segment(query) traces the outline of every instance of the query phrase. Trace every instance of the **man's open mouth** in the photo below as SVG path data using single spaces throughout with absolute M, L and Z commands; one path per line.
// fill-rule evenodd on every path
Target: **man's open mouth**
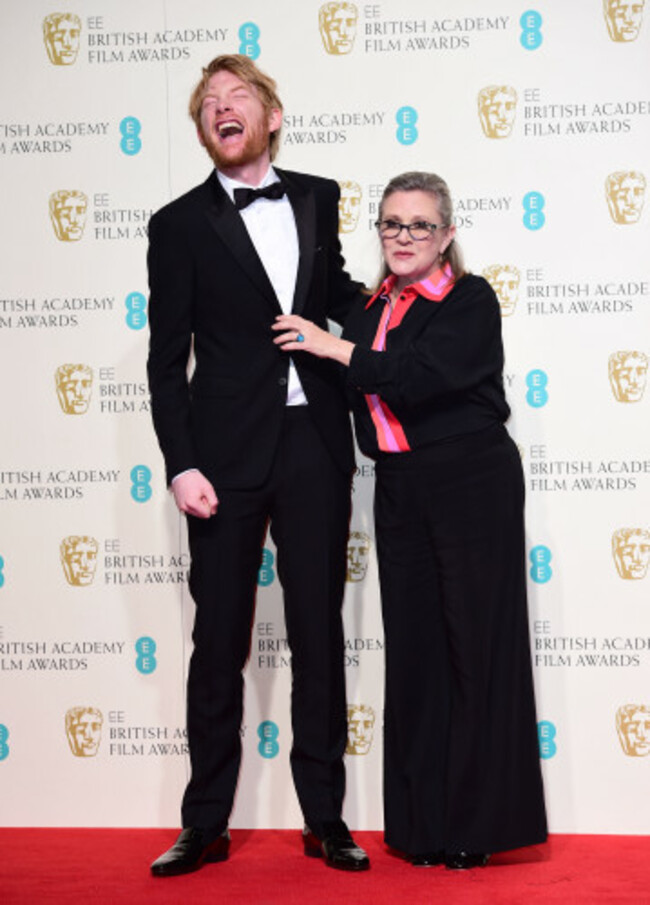
M 222 121 L 217 126 L 217 131 L 220 138 L 224 140 L 229 138 L 235 135 L 243 133 L 244 129 L 242 124 L 234 120 Z

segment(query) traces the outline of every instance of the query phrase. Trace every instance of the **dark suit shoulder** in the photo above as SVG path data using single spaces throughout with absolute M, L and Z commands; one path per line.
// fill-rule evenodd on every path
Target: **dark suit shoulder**
M 491 284 L 483 277 L 467 271 L 455 284 L 454 291 L 466 293 L 470 294 L 475 293 L 487 294 L 489 295 L 493 293 Z
M 308 187 L 318 186 L 323 187 L 335 187 L 338 185 L 335 180 L 325 177 L 274 167 L 279 176 L 286 179 Z
M 166 204 L 153 214 L 151 220 L 161 220 L 182 218 L 196 211 L 197 206 L 204 206 L 214 199 L 214 177 L 212 173 L 207 180 L 191 189 L 182 195 Z
M 458 280 L 448 298 L 455 300 L 456 304 L 463 299 L 469 303 L 485 304 L 500 310 L 497 297 L 492 286 L 484 277 L 470 273 L 467 273 Z
M 334 180 L 329 178 L 293 171 L 286 170 L 276 167 L 274 168 L 281 178 L 289 183 L 292 183 L 301 189 L 329 196 L 335 196 L 338 200 L 339 190 L 338 183 Z

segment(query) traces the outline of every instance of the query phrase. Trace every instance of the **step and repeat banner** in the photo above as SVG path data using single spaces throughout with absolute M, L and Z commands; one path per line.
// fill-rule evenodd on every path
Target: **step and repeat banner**
M 187 100 L 204 64 L 220 53 L 245 53 L 277 79 L 285 110 L 279 165 L 332 177 L 341 184 L 340 232 L 349 270 L 372 285 L 380 268 L 374 226 L 383 185 L 395 174 L 415 168 L 437 172 L 451 184 L 459 235 L 470 269 L 492 282 L 502 306 L 511 433 L 519 445 L 526 475 L 531 639 L 538 703 L 539 735 L 551 828 L 554 832 L 641 833 L 650 831 L 647 808 L 638 806 L 650 790 L 650 346 L 650 154 L 650 12 L 642 0 L 576 0 L 569 4 L 499 0 L 340 2 L 247 0 L 235 5 L 196 0 L 68 0 L 2 0 L 0 39 L 0 175 L 6 211 L 0 219 L 0 392 L 2 396 L 0 483 L 0 792 L 4 825 L 81 826 L 175 826 L 188 773 L 184 693 L 194 607 L 188 592 L 185 527 L 165 486 L 162 462 L 151 426 L 145 367 L 147 348 L 147 222 L 153 211 L 206 178 L 211 166 L 187 114 Z M 347 820 L 355 828 L 381 829 L 383 643 L 372 519 L 373 463 L 358 456 L 344 609 L 349 707 Z M 296 827 L 302 824 L 288 766 L 290 662 L 271 540 L 264 547 L 246 686 L 242 773 L 232 824 L 236 827 Z

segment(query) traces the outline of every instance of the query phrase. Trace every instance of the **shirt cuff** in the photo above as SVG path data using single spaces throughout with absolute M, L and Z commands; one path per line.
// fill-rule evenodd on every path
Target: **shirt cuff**
M 200 469 L 194 468 L 184 470 L 176 475 L 171 479 L 170 486 L 173 485 L 176 480 L 183 475 L 187 474 L 191 472 L 196 472 Z

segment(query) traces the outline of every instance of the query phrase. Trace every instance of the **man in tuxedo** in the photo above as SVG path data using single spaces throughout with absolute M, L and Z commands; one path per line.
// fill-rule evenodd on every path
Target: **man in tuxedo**
M 283 312 L 296 312 L 325 327 L 328 317 L 341 322 L 362 290 L 345 272 L 338 237 L 338 185 L 330 180 L 272 168 L 283 117 L 274 82 L 243 55 L 223 55 L 209 63 L 189 102 L 200 140 L 216 166 L 207 181 L 155 213 L 149 224 L 150 342 L 148 369 L 154 423 L 176 505 L 187 517 L 191 562 L 189 586 L 197 608 L 188 683 L 188 735 L 192 773 L 182 803 L 182 831 L 175 844 L 150 866 L 155 877 L 185 873 L 228 856 L 228 823 L 239 769 L 244 665 L 248 656 L 257 577 L 267 525 L 277 549 L 278 575 L 283 588 L 286 629 L 293 658 L 291 772 L 305 820 L 304 854 L 323 858 L 330 867 L 360 871 L 370 866 L 365 852 L 356 845 L 340 815 L 345 783 L 346 707 L 341 609 L 344 588 L 354 454 L 348 412 L 332 362 L 297 353 L 290 361 L 273 342 L 272 323 Z M 187 364 L 193 348 L 196 369 L 188 382 Z

